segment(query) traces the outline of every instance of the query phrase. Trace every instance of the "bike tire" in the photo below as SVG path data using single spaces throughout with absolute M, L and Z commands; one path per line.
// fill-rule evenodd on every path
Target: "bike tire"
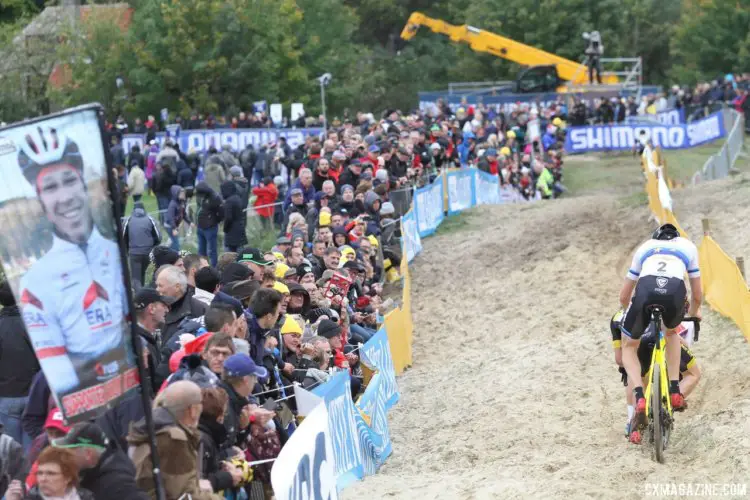
M 664 430 L 662 426 L 663 422 L 661 418 L 662 405 L 661 390 L 661 374 L 659 364 L 655 363 L 653 367 L 651 394 L 651 421 L 653 428 L 653 435 L 656 460 L 660 463 L 664 463 L 664 445 L 663 434 Z

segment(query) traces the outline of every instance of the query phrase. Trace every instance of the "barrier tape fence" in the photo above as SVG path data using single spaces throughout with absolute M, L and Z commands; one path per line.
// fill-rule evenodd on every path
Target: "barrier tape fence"
M 747 340 L 750 341 L 750 295 L 742 267 L 723 250 L 710 234 L 710 228 L 707 220 L 703 220 L 703 235 L 698 247 L 701 272 L 701 281 L 706 302 L 717 312 L 733 320 Z M 666 172 L 666 163 L 660 150 L 645 149 L 642 158 L 642 165 L 646 179 L 646 189 L 650 209 L 654 217 L 660 224 L 673 223 L 686 238 L 687 234 L 680 226 L 673 210 Z M 742 124 L 739 118 L 734 125 Z M 744 129 L 740 128 L 740 134 L 744 134 Z

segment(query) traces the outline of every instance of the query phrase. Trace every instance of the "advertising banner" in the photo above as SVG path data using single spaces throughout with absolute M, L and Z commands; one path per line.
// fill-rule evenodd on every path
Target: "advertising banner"
M 475 174 L 469 169 L 462 169 L 447 172 L 448 198 L 448 215 L 454 215 L 473 206 L 474 204 L 474 182 Z
M 380 387 L 383 393 L 385 408 L 389 409 L 398 402 L 400 395 L 398 390 L 393 362 L 391 355 L 391 349 L 385 328 L 380 328 L 378 332 L 368 341 L 364 345 L 360 350 L 362 362 L 372 370 L 379 372 L 382 376 L 382 383 Z
M 670 109 L 659 112 L 655 115 L 633 116 L 627 117 L 625 121 L 628 123 L 637 123 L 645 121 L 656 121 L 664 125 L 677 125 L 686 122 L 685 117 L 685 111 L 683 107 L 678 109 Z
M 0 168 L 3 180 L 0 190 L 0 222 L 4 230 L 0 239 L 4 272 L 14 293 L 32 344 L 55 401 L 68 422 L 86 421 L 105 411 L 139 384 L 129 321 L 129 298 L 124 279 L 113 196 L 100 125 L 100 106 L 89 105 L 39 119 L 15 124 L 0 130 Z
M 282 448 L 271 470 L 271 480 L 276 500 L 302 500 L 319 499 L 334 500 L 338 499 L 335 474 L 332 443 L 329 427 L 329 415 L 325 405 L 320 404 L 309 414 Z
M 325 383 L 314 388 L 312 393 L 323 398 L 328 412 L 329 434 L 331 438 L 333 455 L 335 463 L 335 472 L 338 489 L 341 490 L 354 481 L 360 479 L 364 476 L 364 468 L 362 460 L 361 442 L 358 436 L 358 428 L 356 416 L 358 412 L 351 397 L 350 374 L 346 371 L 339 371 Z
M 186 153 L 191 149 L 200 152 L 205 152 L 212 146 L 219 150 L 225 144 L 230 145 L 234 151 L 241 151 L 249 144 L 253 145 L 256 149 L 271 142 L 277 142 L 281 137 L 285 137 L 290 147 L 294 148 L 303 143 L 308 135 L 319 136 L 323 133 L 323 128 L 287 129 L 220 129 L 182 130 L 176 140 L 179 144 L 181 151 Z M 126 152 L 130 151 L 133 145 L 138 145 L 143 152 L 145 135 L 141 134 L 124 134 L 122 144 Z M 159 132 L 156 136 L 156 141 L 161 145 L 167 137 L 167 133 Z
M 641 139 L 641 133 L 645 132 L 645 139 L 664 149 L 685 149 L 716 140 L 725 136 L 726 132 L 721 113 L 715 113 L 703 119 L 689 124 L 667 125 L 641 124 L 627 124 L 608 126 L 596 126 L 570 127 L 565 141 L 565 151 L 569 153 L 582 153 L 594 151 L 619 150 L 631 150 L 637 139 Z
M 435 182 L 428 186 L 416 190 L 414 197 L 414 210 L 416 214 L 417 224 L 419 236 L 423 238 L 434 233 L 444 218 L 443 203 L 443 176 L 437 178 Z
M 384 377 L 383 373 L 377 372 L 370 381 L 365 391 L 356 404 L 358 412 L 357 416 L 358 434 L 360 441 L 360 448 L 363 453 L 363 471 L 365 475 L 374 474 L 392 452 L 392 447 L 387 417 L 387 409 L 385 403 L 385 393 L 383 389 Z
M 482 171 L 477 169 L 473 169 L 476 175 L 475 182 L 475 193 L 476 205 L 497 204 L 501 204 L 500 195 L 499 177 Z

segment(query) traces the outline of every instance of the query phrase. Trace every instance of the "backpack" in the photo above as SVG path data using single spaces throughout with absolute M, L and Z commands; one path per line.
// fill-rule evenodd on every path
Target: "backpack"
M 198 207 L 196 220 L 199 228 L 206 229 L 216 226 L 222 221 L 221 211 L 211 206 L 213 201 L 212 197 L 201 195 L 198 200 Z

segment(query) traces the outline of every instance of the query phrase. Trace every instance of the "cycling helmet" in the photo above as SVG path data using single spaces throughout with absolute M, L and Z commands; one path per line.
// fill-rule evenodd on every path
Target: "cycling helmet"
M 659 227 L 652 235 L 652 239 L 661 240 L 670 240 L 679 237 L 680 233 L 674 225 L 667 223 Z
M 68 139 L 54 128 L 38 126 L 26 134 L 23 141 L 19 144 L 18 163 L 25 177 L 34 185 L 38 173 L 46 166 L 57 163 L 68 164 L 82 173 L 83 167 L 83 161 L 77 145 Z

